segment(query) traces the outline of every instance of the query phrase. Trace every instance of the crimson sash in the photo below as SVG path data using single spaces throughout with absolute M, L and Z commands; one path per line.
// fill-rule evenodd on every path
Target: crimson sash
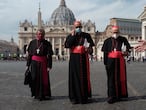
M 86 53 L 85 48 L 84 46 L 76 46 L 72 48 L 71 49 L 71 53 L 80 53 L 81 54 Z

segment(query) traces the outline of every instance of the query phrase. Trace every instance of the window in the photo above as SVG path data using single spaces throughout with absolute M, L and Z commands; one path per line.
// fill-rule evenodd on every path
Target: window
M 135 38 L 131 37 L 131 41 L 135 40 L 133 39 Z
M 87 30 L 90 31 L 90 27 L 88 27 Z
M 137 40 L 138 40 L 138 37 L 134 38 Z
M 24 27 L 24 31 L 27 31 L 27 27 Z

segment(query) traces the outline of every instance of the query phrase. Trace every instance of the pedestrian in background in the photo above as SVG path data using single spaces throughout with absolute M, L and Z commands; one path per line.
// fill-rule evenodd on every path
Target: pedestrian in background
M 69 68 L 69 98 L 72 103 L 75 104 L 81 103 L 82 104 L 88 103 L 88 98 L 91 97 L 91 91 L 90 76 L 89 63 L 89 59 L 88 54 L 92 54 L 93 53 L 93 49 L 92 48 L 94 45 L 93 41 L 89 33 L 82 32 L 82 25 L 80 21 L 75 21 L 74 23 L 74 27 L 71 33 L 71 34 L 68 35 L 65 42 L 65 48 L 69 48 L 70 50 Z
M 128 97 L 127 86 L 126 68 L 126 66 L 124 56 L 127 56 L 130 51 L 131 47 L 128 41 L 125 37 L 120 36 L 119 29 L 119 27 L 117 26 L 113 26 L 112 29 L 112 36 L 108 38 L 105 40 L 101 50 L 103 51 L 104 55 L 104 64 L 106 69 L 107 75 L 107 80 L 108 94 L 108 98 L 107 102 L 110 104 L 111 104 L 121 99 L 122 98 L 126 98 Z
M 52 54 L 53 56 L 52 46 L 50 42 L 46 40 L 45 39 L 45 33 L 44 29 L 38 29 L 36 36 L 36 39 L 33 40 L 29 43 L 27 51 L 28 52 L 27 63 L 27 68 L 29 68 L 31 69 L 32 83 L 30 84 L 31 92 L 31 96 L 35 98 L 36 99 L 43 100 L 47 98 L 50 98 L 51 96 L 50 82 L 49 77 L 49 71 L 51 70 L 52 66 Z

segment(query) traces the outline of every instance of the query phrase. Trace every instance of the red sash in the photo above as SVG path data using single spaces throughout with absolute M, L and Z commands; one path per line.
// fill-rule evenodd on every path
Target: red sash
M 121 51 L 113 51 L 109 53 L 108 56 L 110 58 L 119 58 L 120 60 L 120 77 L 121 87 L 122 95 L 126 95 L 127 94 L 126 81 L 126 74 L 125 65 L 125 61 L 123 55 Z
M 46 56 L 32 56 L 32 60 L 43 62 L 46 62 L 47 61 Z
M 80 53 L 81 54 L 86 53 L 85 48 L 84 46 L 76 46 L 72 48 L 71 49 L 71 53 Z

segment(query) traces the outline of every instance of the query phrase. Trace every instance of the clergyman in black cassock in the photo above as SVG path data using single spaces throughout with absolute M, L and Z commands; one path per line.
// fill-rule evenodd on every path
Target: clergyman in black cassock
M 128 55 L 128 54 L 130 51 L 131 47 L 127 39 L 126 38 L 119 35 L 119 28 L 118 26 L 114 26 L 113 25 L 112 30 L 113 35 L 105 40 L 101 50 L 103 51 L 104 55 L 104 63 L 106 70 L 107 74 L 107 78 L 108 94 L 108 103 L 113 103 L 121 99 L 122 98 L 126 98 L 128 97 L 127 86 L 126 66 L 124 56 Z
M 74 24 L 74 28 L 76 28 L 72 30 L 72 33 L 67 36 L 65 43 L 65 48 L 69 48 L 70 50 L 69 68 L 69 98 L 72 103 L 75 104 L 79 103 L 84 104 L 88 102 L 88 98 L 91 97 L 91 91 L 90 76 L 89 63 L 88 54 L 92 54 L 93 51 L 92 46 L 94 46 L 93 40 L 92 39 L 90 35 L 91 34 L 86 33 L 81 31 L 82 26 L 80 21 L 75 21 Z
M 33 97 L 40 100 L 44 100 L 46 98 L 50 98 L 51 96 L 50 81 L 49 76 L 49 72 L 52 67 L 52 56 L 53 54 L 52 47 L 51 43 L 44 38 L 45 34 L 45 33 L 44 29 L 39 29 L 37 32 L 36 39 L 34 39 L 30 42 L 27 50 L 28 54 L 27 61 L 27 68 L 30 68 L 31 70 L 32 81 L 30 85 L 29 83 L 31 89 L 31 93 L 32 97 Z

